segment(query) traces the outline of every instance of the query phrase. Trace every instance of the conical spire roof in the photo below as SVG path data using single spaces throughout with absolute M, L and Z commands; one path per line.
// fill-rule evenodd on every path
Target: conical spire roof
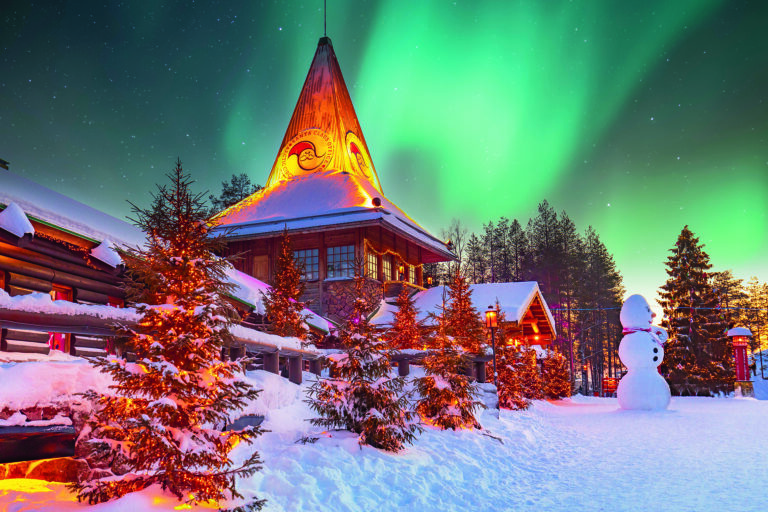
M 288 230 L 304 230 L 363 223 L 382 223 L 418 243 L 430 252 L 423 257 L 425 262 L 444 261 L 454 257 L 444 242 L 430 234 L 384 196 L 353 106 L 329 38 L 323 37 L 320 41 L 296 106 L 265 187 L 215 216 L 212 221 L 234 238 L 263 236 Z
M 318 46 L 297 103 L 266 184 L 267 189 L 281 182 L 315 173 L 346 173 L 369 182 L 381 194 L 381 186 L 335 54 L 329 37 L 321 37 Z

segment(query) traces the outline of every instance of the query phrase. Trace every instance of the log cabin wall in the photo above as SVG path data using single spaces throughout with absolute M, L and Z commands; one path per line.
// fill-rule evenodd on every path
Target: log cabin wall
M 84 256 L 88 250 L 72 252 L 74 236 L 64 233 L 60 243 L 56 243 L 49 233 L 41 230 L 39 238 L 27 236 L 19 238 L 4 233 L 0 235 L 0 287 L 12 297 L 36 292 L 50 294 L 58 292 L 59 296 L 78 303 L 108 305 L 115 305 L 124 302 L 124 293 L 120 286 L 120 278 L 116 270 Z M 2 326 L 0 350 L 17 352 L 48 353 L 50 334 L 44 331 L 35 331 Z M 61 335 L 59 339 L 65 342 L 65 348 L 71 355 L 105 355 L 106 339 L 101 337 Z

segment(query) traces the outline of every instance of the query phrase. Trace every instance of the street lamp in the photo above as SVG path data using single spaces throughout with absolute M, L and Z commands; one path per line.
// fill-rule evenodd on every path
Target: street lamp
M 491 334 L 493 361 L 494 385 L 497 386 L 497 376 L 496 359 L 495 336 L 495 330 L 498 326 L 498 312 L 490 305 L 485 313 L 486 317 L 486 327 L 490 330 Z

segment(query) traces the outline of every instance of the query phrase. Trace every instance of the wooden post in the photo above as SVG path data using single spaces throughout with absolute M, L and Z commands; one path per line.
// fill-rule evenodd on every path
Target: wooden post
M 0 332 L 0 351 L 4 351 L 2 352 L 8 351 L 7 340 L 6 341 L 7 335 L 7 329 L 1 327 Z
M 263 362 L 263 369 L 268 372 L 279 374 L 279 356 L 278 352 L 262 352 Z
M 309 371 L 315 375 L 320 376 L 322 367 L 320 359 L 314 359 L 309 361 Z
M 76 347 L 77 337 L 75 334 L 69 334 L 68 336 L 67 334 L 69 349 L 68 347 L 68 352 L 70 356 L 75 356 L 77 355 L 76 351 Z
M 296 384 L 302 384 L 302 375 L 303 359 L 301 355 L 289 357 L 289 365 L 288 369 L 289 377 L 289 381 Z
M 402 359 L 398 361 L 398 372 L 399 376 L 408 376 L 409 374 L 409 360 L 407 359 Z
M 476 379 L 478 383 L 486 383 L 486 364 L 483 360 L 474 362 L 475 369 Z

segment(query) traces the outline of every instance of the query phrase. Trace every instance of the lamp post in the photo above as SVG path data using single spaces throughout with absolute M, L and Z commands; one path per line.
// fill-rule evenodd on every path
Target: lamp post
M 497 376 L 496 359 L 495 336 L 495 330 L 498 326 L 498 312 L 490 305 L 485 313 L 486 317 L 486 327 L 490 329 L 491 335 L 493 361 L 494 385 L 497 386 Z

